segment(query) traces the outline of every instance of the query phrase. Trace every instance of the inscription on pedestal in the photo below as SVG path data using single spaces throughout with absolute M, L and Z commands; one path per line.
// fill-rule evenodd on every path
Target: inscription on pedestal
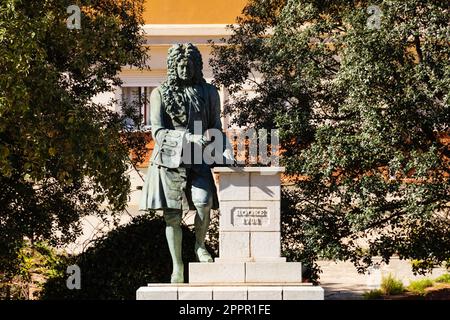
M 280 210 L 279 201 L 224 201 L 220 203 L 220 223 L 219 221 L 220 232 L 225 232 L 230 231 L 234 232 L 241 231 L 259 231 L 263 232 L 268 231 L 280 231 Z
M 267 207 L 250 208 L 246 207 L 236 207 L 231 210 L 231 225 L 236 226 L 263 226 L 269 224 L 269 211 Z

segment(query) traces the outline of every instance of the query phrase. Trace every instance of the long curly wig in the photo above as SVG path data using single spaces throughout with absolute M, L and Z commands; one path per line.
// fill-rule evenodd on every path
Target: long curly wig
M 186 86 L 178 76 L 177 69 L 178 63 L 184 59 L 189 59 L 193 62 L 195 71 L 192 81 L 189 85 L 193 87 L 200 84 L 206 83 L 202 73 L 203 64 L 201 54 L 197 47 L 190 43 L 185 44 L 178 44 L 174 45 L 169 49 L 167 62 L 168 78 L 161 86 L 161 91 L 164 104 L 166 107 L 166 112 L 181 123 L 185 122 L 186 120 L 182 96 Z M 199 102 L 195 93 L 190 96 L 193 100 L 194 104 L 200 103 Z M 197 90 L 193 90 L 194 93 Z

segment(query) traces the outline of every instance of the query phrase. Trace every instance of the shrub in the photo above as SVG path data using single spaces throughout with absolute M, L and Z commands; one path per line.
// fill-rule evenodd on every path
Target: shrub
M 95 242 L 94 246 L 76 256 L 69 257 L 56 277 L 51 278 L 45 285 L 42 298 L 47 299 L 119 299 L 134 300 L 137 289 L 150 283 L 169 283 L 172 269 L 172 264 L 165 236 L 165 223 L 162 217 L 145 215 L 134 218 L 129 224 L 117 228 Z M 183 259 L 185 266 L 185 279 L 188 280 L 188 262 L 196 261 L 194 250 L 195 236 L 192 230 L 183 225 Z M 68 276 L 65 272 L 67 267 L 73 264 L 79 265 L 81 272 L 81 290 L 69 290 L 66 286 L 66 280 Z
M 448 274 L 444 274 L 435 279 L 435 282 L 442 283 L 450 283 L 450 274 L 446 273 Z
M 58 265 L 63 262 L 63 257 L 58 255 L 56 251 L 45 242 L 37 242 L 33 243 L 28 240 L 24 240 L 18 254 L 17 272 L 14 274 L 10 274 L 0 271 L 0 300 L 6 299 L 23 300 L 36 299 L 41 289 L 44 282 L 57 274 Z
M 433 281 L 429 279 L 425 278 L 427 279 L 422 279 L 414 281 L 411 281 L 408 287 L 408 290 L 412 292 L 417 294 L 424 295 L 425 293 L 425 288 L 432 287 L 433 285 Z
M 390 273 L 387 277 L 383 277 L 382 280 L 381 287 L 381 291 L 386 295 L 394 295 L 403 293 L 405 290 L 402 281 L 397 279 L 392 276 Z
M 375 289 L 377 290 L 372 290 L 363 293 L 363 298 L 368 300 L 375 299 L 380 299 L 382 297 L 383 293 L 380 289 Z

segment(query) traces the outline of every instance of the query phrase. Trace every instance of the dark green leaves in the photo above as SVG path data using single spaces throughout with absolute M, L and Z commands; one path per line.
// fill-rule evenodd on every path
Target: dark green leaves
M 294 190 L 286 193 L 286 200 L 295 203 L 288 211 L 295 216 L 286 237 L 303 245 L 298 257 L 310 262 L 322 255 L 330 258 L 349 259 L 359 266 L 370 264 L 372 255 L 381 255 L 387 260 L 394 253 L 404 258 L 429 259 L 440 262 L 450 258 L 448 243 L 443 234 L 450 238 L 449 144 L 441 138 L 449 133 L 450 51 L 448 41 L 450 13 L 447 1 L 340 1 L 290 0 L 281 2 L 251 1 L 228 41 L 229 46 L 217 46 L 214 51 L 213 66 L 217 82 L 229 88 L 232 95 L 226 110 L 235 115 L 236 123 L 243 126 L 278 127 L 285 150 L 283 161 L 289 172 L 308 179 L 301 179 Z M 250 93 L 240 97 L 237 90 L 243 88 L 245 82 Z M 379 25 L 367 23 L 371 18 L 379 19 Z M 369 6 L 376 6 L 375 10 L 368 10 Z
M 10 0 L 1 2 L 0 9 L 0 227 L 0 242 L 12 248 L 26 236 L 33 241 L 44 238 L 55 244 L 61 241 L 73 240 L 80 231 L 79 218 L 88 215 L 106 215 L 105 201 L 111 213 L 122 211 L 126 203 L 130 184 L 126 174 L 129 149 L 123 144 L 120 132 L 122 125 L 119 117 L 106 106 L 92 103 L 92 98 L 100 93 L 111 91 L 118 82 L 117 74 L 124 65 L 143 68 L 147 57 L 139 29 L 142 23 L 142 1 L 127 1 L 97 0 L 77 2 L 81 9 L 81 29 L 68 29 L 66 23 L 68 2 L 60 0 L 42 1 L 27 1 Z M 1 249 L 0 256 L 6 259 L 14 250 Z

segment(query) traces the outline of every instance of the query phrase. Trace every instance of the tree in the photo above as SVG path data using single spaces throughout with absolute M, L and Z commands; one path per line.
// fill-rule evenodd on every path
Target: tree
M 215 45 L 212 63 L 217 84 L 225 86 L 231 94 L 225 112 L 234 115 L 234 122 L 241 126 L 279 128 L 282 146 L 285 150 L 281 160 L 295 181 L 295 187 L 285 188 L 283 210 L 286 242 L 297 244 L 298 251 L 289 251 L 289 256 L 311 263 L 314 271 L 318 271 L 313 262 L 320 257 L 353 261 L 361 272 L 372 263 L 372 256 L 380 255 L 386 263 L 396 253 L 400 257 L 421 260 L 419 271 L 450 258 L 449 143 L 444 138 L 449 132 L 450 53 L 449 38 L 450 33 L 448 1 L 415 0 L 391 1 L 262 0 L 249 2 L 235 26 L 230 26 L 232 33 L 225 45 Z
M 129 179 L 126 174 L 129 150 L 121 137 L 121 118 L 106 106 L 92 102 L 94 95 L 112 90 L 120 82 L 117 75 L 123 65 L 141 68 L 145 66 L 147 55 L 141 32 L 143 6 L 142 1 L 124 0 L 94 0 L 78 1 L 81 14 L 80 24 L 76 24 L 76 11 L 69 1 L 59 0 L 45 0 L 33 1 L 7 0 L 0 3 L 0 228 L 0 273 L 13 274 L 19 264 L 17 254 L 25 238 L 32 242 L 44 239 L 51 244 L 60 244 L 74 239 L 80 232 L 80 218 L 87 215 L 95 215 L 102 217 L 119 212 L 125 208 L 130 186 Z

